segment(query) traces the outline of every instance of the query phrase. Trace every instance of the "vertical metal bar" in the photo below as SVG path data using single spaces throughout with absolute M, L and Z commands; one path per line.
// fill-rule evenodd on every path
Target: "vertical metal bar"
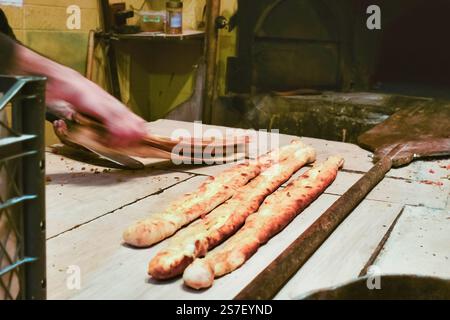
M 206 37 L 205 48 L 206 66 L 205 89 L 205 94 L 203 110 L 203 123 L 212 123 L 212 111 L 215 98 L 217 79 L 216 75 L 217 67 L 218 36 L 218 30 L 216 27 L 216 19 L 220 14 L 221 0 L 207 0 L 206 7 L 207 5 L 206 18 Z
M 22 87 L 18 93 L 12 101 L 11 107 L 11 113 L 12 119 L 11 126 L 14 130 L 18 132 L 22 132 L 22 126 L 23 109 L 21 108 L 22 100 L 19 92 L 23 90 Z M 19 245 L 19 257 L 21 258 L 25 256 L 25 250 L 23 242 L 25 233 L 24 228 L 23 219 L 22 204 L 20 207 L 16 207 L 12 208 L 13 212 L 13 219 L 15 219 L 15 222 L 18 227 L 19 234 L 17 234 L 17 245 Z M 15 164 L 14 165 L 15 174 L 14 178 L 17 189 L 23 194 L 23 161 L 22 157 L 21 157 L 14 160 Z M 26 280 L 24 267 L 18 268 L 19 284 L 19 289 L 20 287 L 19 295 L 17 298 L 22 300 L 26 299 Z M 18 193 L 14 196 L 20 196 Z
M 15 125 L 20 125 L 20 129 L 23 134 L 35 135 L 35 138 L 26 143 L 26 149 L 36 151 L 32 154 L 27 156 L 22 159 L 21 173 L 23 190 L 23 194 L 33 194 L 37 196 L 34 200 L 24 202 L 23 204 L 24 256 L 39 258 L 35 262 L 26 264 L 24 269 L 25 275 L 24 299 L 46 299 L 46 261 L 45 238 L 45 165 L 44 143 L 45 103 L 45 80 L 41 79 L 32 79 L 26 85 L 23 90 L 22 102 L 20 108 L 16 108 L 13 112 L 14 117 L 18 117 L 20 124 L 15 120 Z

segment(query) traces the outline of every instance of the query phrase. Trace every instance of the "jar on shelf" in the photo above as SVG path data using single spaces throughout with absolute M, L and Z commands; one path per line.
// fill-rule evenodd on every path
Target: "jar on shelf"
M 182 17 L 183 3 L 180 1 L 167 1 L 166 4 L 166 33 L 169 34 L 182 34 Z

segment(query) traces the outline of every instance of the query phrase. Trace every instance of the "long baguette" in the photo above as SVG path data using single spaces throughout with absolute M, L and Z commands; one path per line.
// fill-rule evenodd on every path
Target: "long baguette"
M 184 272 L 183 277 L 185 285 L 197 289 L 211 287 L 215 278 L 231 272 L 238 268 L 256 252 L 260 246 L 264 244 L 273 236 L 279 232 L 288 224 L 304 209 L 320 195 L 334 180 L 339 169 L 343 164 L 343 159 L 339 157 L 332 157 L 323 163 L 314 167 L 297 179 L 289 184 L 285 189 L 277 191 L 267 198 L 256 213 L 248 217 L 243 227 L 232 237 L 221 246 L 211 251 L 203 259 L 196 259 Z
M 262 156 L 255 160 L 240 164 L 224 171 L 215 177 L 209 177 L 196 191 L 187 194 L 170 204 L 165 211 L 153 214 L 148 218 L 132 225 L 123 232 L 123 239 L 127 244 L 138 247 L 147 247 L 159 242 L 172 235 L 178 230 L 201 216 L 205 215 L 218 206 L 233 196 L 238 188 L 246 184 L 252 179 L 260 174 L 261 170 L 281 158 L 290 156 L 294 152 L 303 145 L 298 139 L 289 145 L 282 147 Z
M 264 199 L 290 178 L 293 174 L 306 164 L 315 161 L 315 151 L 310 147 L 304 147 L 299 149 L 289 157 L 271 166 L 247 184 L 239 189 L 232 198 L 209 213 L 204 219 L 200 219 L 174 235 L 170 240 L 168 247 L 160 251 L 149 263 L 148 273 L 155 279 L 168 279 L 182 274 L 184 270 L 194 259 L 205 255 L 208 250 L 216 246 L 225 240 L 242 226 L 248 216 L 257 211 Z

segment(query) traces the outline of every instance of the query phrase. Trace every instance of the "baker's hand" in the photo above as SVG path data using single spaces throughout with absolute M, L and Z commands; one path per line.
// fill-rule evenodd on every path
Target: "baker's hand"
M 107 144 L 112 147 L 124 147 L 139 143 L 146 133 L 145 124 L 144 120 L 132 112 L 119 101 L 94 83 L 83 77 L 78 73 L 70 69 L 63 69 L 65 74 L 59 75 L 55 78 L 49 78 L 47 85 L 46 98 L 46 102 L 50 105 L 57 101 L 62 100 L 70 104 L 77 111 L 89 115 L 103 123 L 109 132 L 107 139 Z

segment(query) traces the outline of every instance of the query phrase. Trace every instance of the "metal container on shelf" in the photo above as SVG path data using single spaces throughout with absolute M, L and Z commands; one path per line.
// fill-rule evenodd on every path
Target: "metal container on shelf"
M 165 32 L 166 14 L 164 11 L 140 11 L 138 14 L 140 18 L 140 20 L 139 18 L 141 30 L 144 32 Z

